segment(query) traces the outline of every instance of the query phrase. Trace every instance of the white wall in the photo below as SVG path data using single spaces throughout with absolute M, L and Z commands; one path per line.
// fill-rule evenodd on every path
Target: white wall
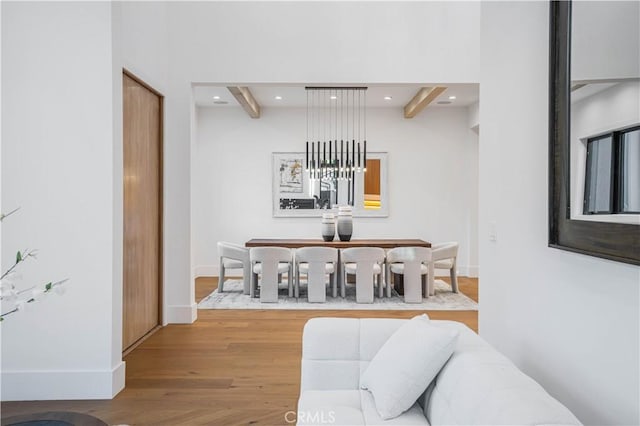
M 182 289 L 189 295 L 189 271 L 180 265 L 189 265 L 190 253 L 188 249 L 189 229 L 181 224 L 181 217 L 188 216 L 189 202 L 182 200 L 182 193 L 188 193 L 188 182 L 184 183 L 179 178 L 181 168 L 188 167 L 189 163 L 181 164 L 185 147 L 182 141 L 167 137 L 168 124 L 174 120 L 169 111 L 174 109 L 175 98 L 172 94 L 169 76 L 170 70 L 169 47 L 168 6 L 166 2 L 114 2 L 113 7 L 114 13 L 114 35 L 118 40 L 114 48 L 114 98 L 116 133 L 121 136 L 116 142 L 120 156 L 115 163 L 119 168 L 115 187 L 119 190 L 119 198 L 113 200 L 117 210 L 122 212 L 122 86 L 122 68 L 126 69 L 164 96 L 164 139 L 163 152 L 164 156 L 163 171 L 164 202 L 163 219 L 164 234 L 163 247 L 163 323 L 189 323 L 194 320 L 191 306 L 186 307 L 187 313 L 183 314 L 182 302 L 176 302 L 176 294 Z M 115 238 L 119 238 L 121 248 L 122 228 Z M 175 243 L 179 241 L 188 241 L 180 245 Z M 176 180 L 181 183 L 178 187 L 174 184 Z
M 553 249 L 547 246 L 548 224 L 548 2 L 483 2 L 481 35 L 482 51 L 480 92 L 482 129 L 479 147 L 480 170 L 479 211 L 481 277 L 479 323 L 480 334 L 573 411 L 586 424 L 640 424 L 639 404 L 640 274 L 638 267 Z M 493 220 L 497 224 L 498 238 L 495 243 L 488 240 L 489 225 Z
M 121 326 L 113 320 L 121 302 L 114 299 L 120 277 L 115 272 L 120 261 L 114 258 L 113 160 L 114 156 L 111 4 L 107 3 L 12 3 L 2 2 L 2 208 L 22 207 L 20 211 L 2 224 L 2 269 L 6 270 L 12 263 L 17 249 L 38 248 L 38 260 L 23 265 L 23 287 L 69 277 L 66 294 L 61 297 L 52 296 L 32 306 L 30 311 L 7 318 L 2 324 L 2 396 L 4 400 L 110 398 L 124 386 L 124 365 L 114 343 L 121 340 Z
M 468 107 L 469 115 L 469 128 L 473 129 L 477 133 L 479 133 L 480 127 L 480 105 L 478 101 Z
M 623 82 L 571 104 L 571 192 L 572 196 L 571 213 L 573 218 L 587 219 L 605 221 L 623 220 L 638 224 L 640 216 L 636 215 L 596 215 L 586 216 L 582 215 L 583 209 L 586 163 L 586 140 L 600 134 L 640 124 L 640 82 Z
M 368 146 L 370 150 L 388 152 L 390 213 L 388 218 L 354 218 L 354 238 L 380 237 L 421 238 L 430 241 L 460 241 L 458 265 L 462 275 L 477 274 L 476 238 L 473 229 L 477 213 L 477 135 L 468 128 L 467 108 L 430 108 L 413 119 L 404 119 L 400 108 L 370 108 L 368 112 Z M 234 108 L 198 108 L 197 123 L 197 143 L 194 152 L 193 233 L 196 270 L 198 275 L 217 275 L 217 241 L 230 241 L 242 243 L 251 238 L 287 237 L 320 238 L 320 218 L 272 218 L 272 152 L 304 151 L 306 112 L 305 108 L 265 108 L 260 119 L 251 119 L 240 107 Z
M 468 83 L 477 81 L 479 60 L 479 2 L 263 2 L 174 2 L 169 4 L 172 75 L 187 82 L 287 82 L 291 83 L 390 82 L 433 82 Z
M 118 29 L 120 33 L 120 42 L 119 46 L 121 57 L 121 67 L 125 68 L 157 91 L 163 94 L 168 91 L 169 71 L 169 45 L 168 6 L 166 2 L 115 2 L 113 6 L 114 10 L 114 19 L 121 21 Z

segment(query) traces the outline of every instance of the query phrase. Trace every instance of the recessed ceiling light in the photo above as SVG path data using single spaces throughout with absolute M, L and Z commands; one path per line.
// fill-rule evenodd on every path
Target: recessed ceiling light
M 455 100 L 456 98 L 456 96 L 452 95 L 453 96 L 449 96 L 449 100 Z
M 220 98 L 220 96 L 216 96 L 218 95 L 214 96 L 213 97 L 214 100 L 219 100 Z
M 390 96 L 386 96 L 385 95 L 384 100 L 388 100 L 387 101 L 392 99 L 392 97 Z
M 330 99 L 335 100 L 337 99 L 337 96 L 336 95 L 332 95 L 331 94 Z
M 282 100 L 282 97 L 280 96 L 275 96 L 275 100 Z

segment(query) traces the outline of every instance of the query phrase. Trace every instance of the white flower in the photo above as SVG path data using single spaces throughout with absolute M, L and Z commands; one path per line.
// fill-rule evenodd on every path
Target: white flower
M 1 281 L 0 279 L 0 291 L 4 291 L 4 290 L 13 288 L 14 287 L 10 280 L 6 279 L 2 279 Z
M 44 295 L 44 291 L 38 288 L 34 288 L 31 293 L 32 297 L 35 301 L 37 301 L 41 300 Z
M 15 300 L 17 293 L 14 286 L 9 280 L 3 279 L 0 285 L 0 299 L 4 300 L 9 301 Z
M 12 290 L 16 289 L 12 279 L 8 276 L 7 277 L 3 278 L 0 283 L 0 291 L 4 292 L 5 291 Z
M 18 282 L 22 281 L 23 277 L 22 273 L 19 272 L 15 270 L 10 272 L 2 279 L 2 283 L 7 283 L 15 287 L 15 284 L 20 283 Z
M 54 288 L 54 290 L 57 295 L 61 295 L 65 294 L 66 290 L 65 286 L 61 285 L 56 285 Z

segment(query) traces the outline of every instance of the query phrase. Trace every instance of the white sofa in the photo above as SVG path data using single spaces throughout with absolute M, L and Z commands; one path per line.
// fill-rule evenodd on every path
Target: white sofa
M 297 425 L 323 424 L 342 425 L 571 425 L 580 425 L 578 419 L 564 406 L 545 391 L 539 384 L 519 370 L 507 359 L 466 326 L 458 322 L 430 320 L 433 325 L 460 330 L 454 353 L 426 391 L 410 409 L 398 417 L 385 421 L 377 413 L 372 395 L 368 391 L 360 389 L 360 380 L 370 361 L 385 342 L 406 320 L 392 319 L 313 318 L 304 326 L 300 398 L 298 404 Z

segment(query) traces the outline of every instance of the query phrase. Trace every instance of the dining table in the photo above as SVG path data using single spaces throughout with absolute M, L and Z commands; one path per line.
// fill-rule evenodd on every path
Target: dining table
M 262 239 L 254 238 L 245 243 L 246 248 L 271 246 L 291 248 L 312 247 L 331 247 L 336 248 L 369 247 L 377 247 L 385 249 L 389 249 L 399 247 L 431 247 L 431 243 L 420 239 L 389 239 L 385 238 L 373 239 L 354 239 L 347 241 L 334 240 L 332 241 L 325 241 L 322 239 L 295 239 L 291 238 L 287 239 L 282 238 Z

